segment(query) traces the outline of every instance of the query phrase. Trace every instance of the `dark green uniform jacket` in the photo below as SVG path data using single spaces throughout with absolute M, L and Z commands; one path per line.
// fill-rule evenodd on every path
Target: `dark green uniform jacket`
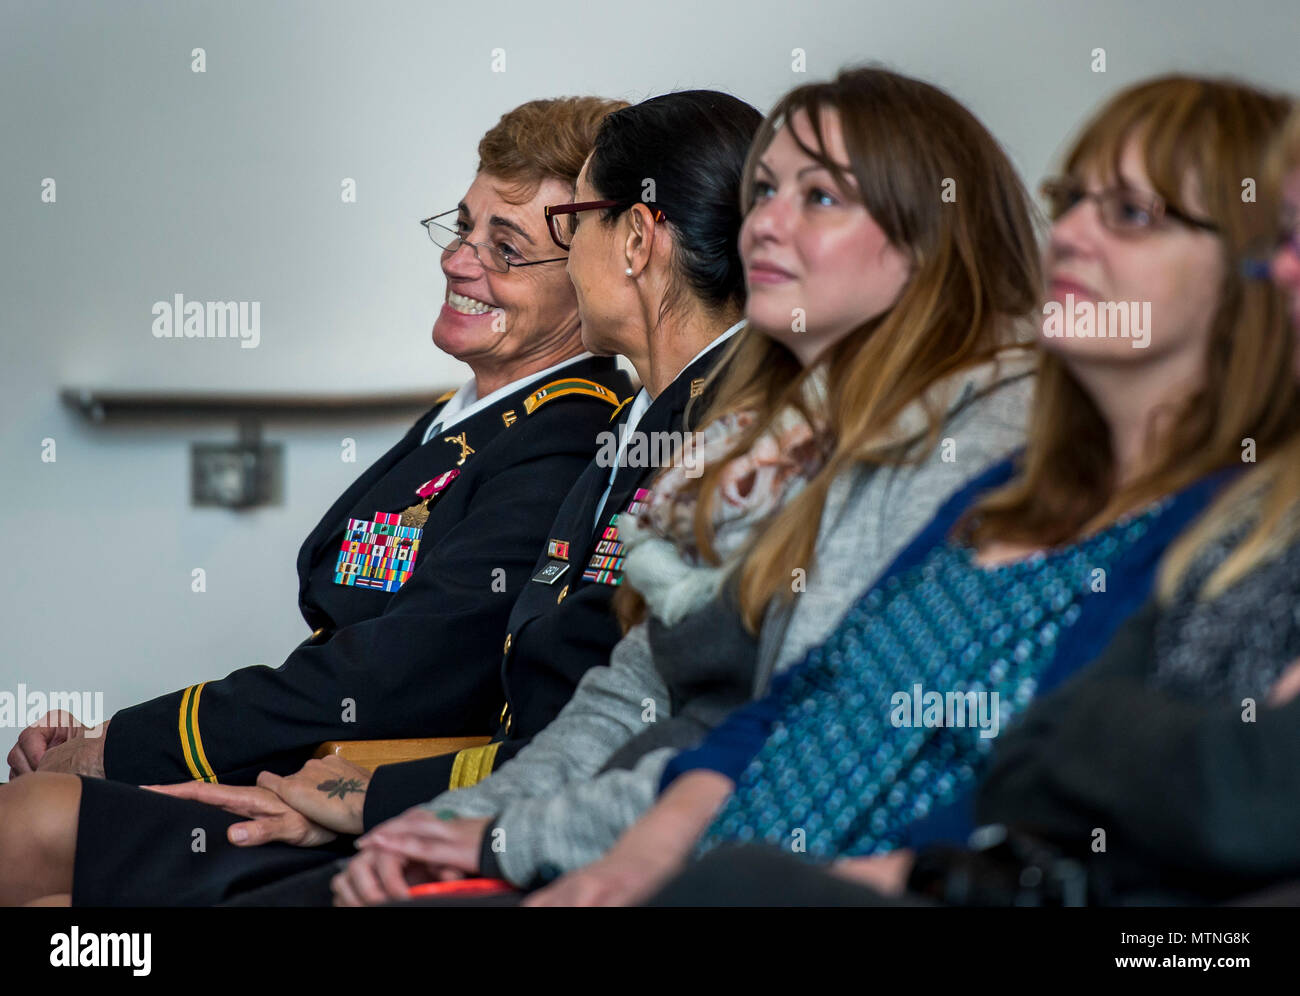
M 303 544 L 298 559 L 300 609 L 314 633 L 278 667 L 254 666 L 122 710 L 113 717 L 104 742 L 107 778 L 136 784 L 169 783 L 191 778 L 225 782 L 251 782 L 261 770 L 296 771 L 323 740 L 487 734 L 497 728 L 504 696 L 498 662 L 511 608 L 528 582 L 559 506 L 596 451 L 598 436 L 631 388 L 611 358 L 590 357 L 540 377 L 422 443 L 442 403 L 423 415 L 400 440 L 338 498 Z M 420 487 L 428 493 L 427 520 L 416 526 L 424 508 L 402 520 L 401 511 L 421 504 Z
M 474 784 L 516 753 L 560 712 L 588 668 L 608 663 L 610 653 L 621 634 L 609 604 L 622 578 L 616 516 L 625 512 L 661 468 L 620 465 L 598 523 L 592 527 L 599 501 L 609 482 L 610 465 L 594 461 L 575 483 L 549 532 L 526 585 L 510 614 L 508 625 L 494 651 L 505 695 L 495 705 L 500 724 L 491 744 L 455 754 L 379 767 L 368 788 L 364 814 L 366 829 L 446 790 Z M 719 342 L 685 368 L 653 401 L 636 426 L 636 433 L 683 432 L 688 403 L 702 393 L 707 375 L 726 350 Z

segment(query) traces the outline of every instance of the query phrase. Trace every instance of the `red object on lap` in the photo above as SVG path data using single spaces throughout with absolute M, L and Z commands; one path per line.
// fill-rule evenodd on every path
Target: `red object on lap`
M 472 878 L 460 880 L 426 883 L 410 887 L 409 898 L 417 898 L 429 896 L 457 896 L 491 894 L 515 891 L 515 887 L 507 880 L 492 878 Z

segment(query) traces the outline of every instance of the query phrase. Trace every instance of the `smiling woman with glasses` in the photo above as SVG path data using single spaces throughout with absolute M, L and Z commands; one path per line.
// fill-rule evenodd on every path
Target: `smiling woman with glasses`
M 603 122 L 622 102 L 587 97 L 531 101 L 506 113 L 478 144 L 479 167 L 456 209 L 423 222 L 440 249 L 446 293 L 431 333 L 441 352 L 469 366 L 470 378 L 441 398 L 329 506 L 298 555 L 299 602 L 311 635 L 276 668 L 254 666 L 119 711 L 101 736 L 86 737 L 76 720 L 39 723 L 24 732 L 8 760 L 17 779 L 0 789 L 0 905 L 51 895 L 88 904 L 212 904 L 250 885 L 334 861 L 333 838 L 361 833 L 365 817 L 391 800 L 390 765 L 377 776 L 340 758 L 308 760 L 319 742 L 493 732 L 500 715 L 502 639 L 570 489 L 596 452 L 598 435 L 631 386 L 612 358 L 584 352 L 574 291 L 563 266 L 551 250 L 541 206 L 569 194 Z M 212 860 L 195 867 L 157 841 L 206 826 Z M 307 788 L 290 809 L 284 797 L 249 783 L 265 768 Z M 178 799 L 134 785 L 183 783 Z M 231 669 L 215 651 L 209 666 L 219 675 Z M 356 716 L 339 710 L 343 694 L 356 702 Z M 300 847 L 248 847 L 274 839 Z M 447 783 L 445 777 L 416 795 L 419 800 Z M 329 795 L 315 787 L 325 783 L 348 786 Z M 251 819 L 270 815 L 276 829 Z M 591 636 L 586 626 L 559 627 Z

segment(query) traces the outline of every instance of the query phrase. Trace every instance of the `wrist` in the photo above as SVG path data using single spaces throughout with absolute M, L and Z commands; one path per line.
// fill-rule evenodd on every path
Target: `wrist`
M 105 721 L 86 730 L 85 737 L 94 743 L 93 754 L 93 764 L 94 770 L 90 773 L 92 777 L 107 778 L 106 749 L 107 735 L 111 720 Z
M 89 777 L 100 778 L 105 778 L 104 757 L 104 746 L 103 727 L 94 727 L 87 729 L 83 735 L 83 746 L 80 758 L 79 773 Z
M 729 778 L 714 771 L 701 769 L 689 773 L 676 781 L 647 815 L 626 834 L 624 839 L 634 844 L 643 834 L 649 840 L 647 850 L 663 850 L 671 852 L 675 863 L 684 860 L 734 790 L 734 784 Z
M 493 818 L 484 827 L 480 839 L 478 850 L 478 875 L 489 878 L 506 878 L 500 864 L 497 853 L 494 847 L 494 837 L 495 821 Z
M 341 835 L 360 836 L 364 831 L 364 793 L 347 812 L 345 818 L 339 821 L 340 825 L 328 827 Z

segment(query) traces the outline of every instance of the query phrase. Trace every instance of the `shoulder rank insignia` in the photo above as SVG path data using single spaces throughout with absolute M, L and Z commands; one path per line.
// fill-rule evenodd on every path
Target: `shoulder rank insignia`
M 705 378 L 695 378 L 690 382 L 689 397 L 693 399 L 702 395 L 704 390 Z
M 531 414 L 543 404 L 560 397 L 577 394 L 602 400 L 614 406 L 620 404 L 617 396 L 612 390 L 596 382 L 581 378 L 563 378 L 548 383 L 525 399 L 524 406 L 526 414 Z
M 476 452 L 467 442 L 466 436 L 467 432 L 463 432 L 458 435 L 444 437 L 444 442 L 449 442 L 457 444 L 461 447 L 460 457 L 457 461 L 457 466 L 463 465 L 468 456 Z
M 456 393 L 456 388 L 443 393 L 436 398 L 434 402 L 436 404 L 442 404 L 450 400 Z

